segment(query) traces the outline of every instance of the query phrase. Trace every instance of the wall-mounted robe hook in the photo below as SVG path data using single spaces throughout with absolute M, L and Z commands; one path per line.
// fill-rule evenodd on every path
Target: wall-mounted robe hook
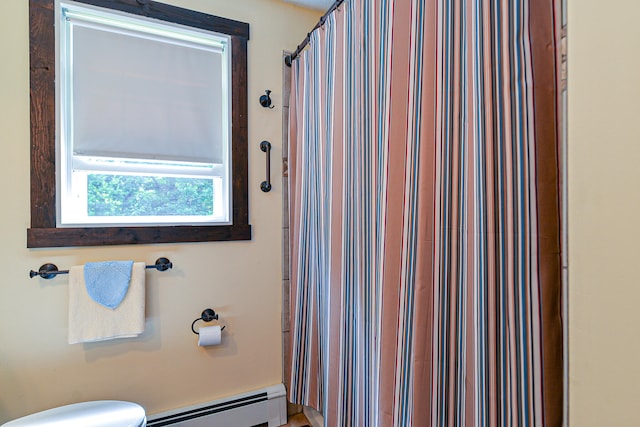
M 264 95 L 261 96 L 259 100 L 261 106 L 265 108 L 273 109 L 275 105 L 272 105 L 272 101 L 270 97 L 271 90 L 266 90 Z
M 263 192 L 269 192 L 272 187 L 270 183 L 270 158 L 271 144 L 267 141 L 262 141 L 260 144 L 260 150 L 266 153 L 266 180 L 261 183 L 260 187 Z

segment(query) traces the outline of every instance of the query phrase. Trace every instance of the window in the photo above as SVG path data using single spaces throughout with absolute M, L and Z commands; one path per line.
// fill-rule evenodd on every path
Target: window
M 247 24 L 145 0 L 31 0 L 31 105 L 32 149 L 31 172 L 31 226 L 27 234 L 27 247 L 41 247 L 250 239 L 247 192 L 246 47 L 249 34 Z
M 160 23 L 132 15 L 120 15 L 71 1 L 56 0 L 56 43 L 58 50 L 56 89 L 59 124 L 56 139 L 59 159 L 57 163 L 58 227 L 123 225 L 128 223 L 152 225 L 173 224 L 230 224 L 229 169 L 229 36 Z

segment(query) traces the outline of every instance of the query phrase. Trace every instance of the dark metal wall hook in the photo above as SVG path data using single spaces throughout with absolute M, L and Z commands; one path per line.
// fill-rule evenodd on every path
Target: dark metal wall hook
M 260 187 L 263 192 L 269 192 L 272 187 L 270 181 L 270 158 L 271 144 L 267 141 L 262 141 L 260 144 L 260 150 L 266 153 L 266 180 L 261 183 Z
M 265 108 L 273 109 L 275 105 L 272 105 L 272 101 L 270 95 L 271 91 L 270 90 L 266 90 L 264 95 L 262 95 L 259 99 L 260 105 Z

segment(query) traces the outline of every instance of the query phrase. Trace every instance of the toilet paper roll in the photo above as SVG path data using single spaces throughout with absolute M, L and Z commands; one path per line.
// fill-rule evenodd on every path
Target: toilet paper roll
M 221 328 L 218 324 L 217 326 L 201 327 L 199 330 L 199 335 L 198 346 L 212 346 L 217 345 L 221 343 Z

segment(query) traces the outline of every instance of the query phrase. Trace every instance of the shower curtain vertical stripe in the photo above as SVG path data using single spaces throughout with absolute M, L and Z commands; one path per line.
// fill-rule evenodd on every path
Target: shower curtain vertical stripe
M 558 426 L 562 416 L 562 330 L 560 308 L 557 134 L 555 123 L 555 53 L 545 47 L 554 45 L 554 0 L 409 0 L 345 1 L 311 37 L 309 46 L 293 64 L 290 109 L 289 171 L 291 215 L 291 367 L 290 400 L 321 409 L 327 426 Z

